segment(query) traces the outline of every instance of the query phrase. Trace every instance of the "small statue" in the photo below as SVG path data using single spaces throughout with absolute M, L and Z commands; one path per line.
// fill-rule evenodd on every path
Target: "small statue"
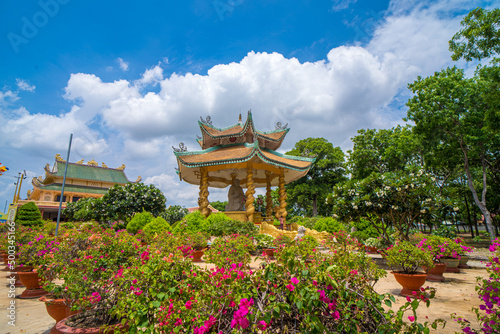
M 297 234 L 294 239 L 294 241 L 298 241 L 304 237 L 306 232 L 306 228 L 303 226 L 299 226 L 298 229 Z
M 240 181 L 239 180 L 235 178 L 230 188 L 229 187 L 228 198 L 228 203 L 225 208 L 225 211 L 245 211 L 245 205 L 244 207 L 245 200 L 245 196 L 243 190 L 240 185 Z

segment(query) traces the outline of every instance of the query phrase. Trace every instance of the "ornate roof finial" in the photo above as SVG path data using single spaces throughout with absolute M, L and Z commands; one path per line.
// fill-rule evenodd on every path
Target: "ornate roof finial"
M 275 129 L 278 130 L 283 130 L 287 128 L 288 124 L 287 122 L 284 126 L 283 126 L 281 122 L 277 122 L 275 126 Z
M 98 166 L 98 164 L 93 158 L 92 160 L 87 162 L 87 165 L 92 166 Z
M 206 116 L 206 118 L 204 121 L 203 119 L 200 115 L 200 118 L 202 122 L 207 124 L 212 125 L 211 117 L 210 116 Z
M 85 159 L 82 159 L 78 161 L 75 163 L 80 165 L 83 164 L 84 160 Z
M 173 145 L 172 147 L 175 152 L 186 152 L 187 150 L 187 148 L 183 142 L 182 142 L 180 143 L 179 144 L 179 148 L 175 148 Z
M 56 154 L 55 157 L 56 161 L 61 162 L 65 162 L 65 160 L 61 158 L 63 157 L 60 156 L 60 154 Z
M 238 123 L 241 125 L 242 123 L 242 116 L 240 112 L 239 117 Z
M 103 161 L 102 163 L 102 167 L 104 168 L 108 168 L 108 167 Z
M 125 164 L 120 165 L 122 166 L 115 168 L 118 170 L 122 170 L 122 171 L 126 168 Z

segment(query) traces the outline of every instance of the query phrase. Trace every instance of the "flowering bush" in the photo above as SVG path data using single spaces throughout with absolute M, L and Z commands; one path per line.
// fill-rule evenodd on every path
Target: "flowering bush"
M 500 239 L 496 238 L 489 247 L 490 252 L 492 253 L 489 258 L 489 263 L 487 263 L 487 271 L 489 275 L 487 279 L 479 277 L 477 279 L 479 284 L 476 288 L 481 302 L 479 308 L 473 308 L 477 319 L 481 325 L 481 330 L 472 329 L 470 322 L 463 317 L 459 317 L 455 314 L 451 316 L 461 324 L 462 330 L 463 332 L 468 334 L 473 333 L 483 333 L 487 334 L 498 333 L 500 332 L 500 251 Z
M 361 247 L 361 245 L 357 239 L 353 238 L 345 231 L 334 232 L 331 236 L 328 236 L 324 241 L 324 246 L 329 248 L 335 252 L 340 251 L 344 252 L 348 252 L 352 251 Z
M 274 246 L 278 248 L 290 245 L 293 243 L 293 239 L 292 239 L 286 235 L 281 235 L 277 237 L 276 237 L 274 241 Z
M 222 268 L 226 268 L 236 263 L 240 263 L 247 265 L 251 262 L 250 252 L 256 250 L 252 240 L 246 236 L 238 235 L 233 235 L 228 237 L 215 239 L 210 248 L 205 254 L 205 260 L 210 263 L 213 263 Z
M 446 258 L 459 258 L 462 251 L 462 247 L 453 240 L 445 237 L 430 235 L 421 240 L 416 246 L 430 253 L 432 257 L 434 262 L 440 262 L 441 259 Z
M 162 235 L 166 233 L 164 232 L 171 232 L 171 228 L 169 223 L 164 219 L 160 217 L 157 217 L 152 220 L 143 227 L 143 232 L 148 238 L 152 238 L 156 235 Z
M 414 245 L 407 241 L 398 241 L 397 243 L 385 251 L 385 256 L 387 260 L 387 264 L 395 271 L 395 267 L 401 266 L 402 268 L 401 272 L 407 274 L 414 274 L 418 272 L 419 267 L 424 266 L 428 268 L 434 267 L 432 256 L 426 251 Z
M 274 248 L 275 247 L 274 243 L 275 237 L 271 236 L 273 235 L 266 234 L 260 233 L 262 234 L 257 234 L 254 238 L 255 243 L 256 241 L 256 247 L 258 250 Z
M 198 232 L 194 233 L 189 233 L 182 236 L 181 240 L 183 245 L 189 247 L 194 250 L 202 250 L 206 248 L 208 244 L 207 237 L 201 232 Z

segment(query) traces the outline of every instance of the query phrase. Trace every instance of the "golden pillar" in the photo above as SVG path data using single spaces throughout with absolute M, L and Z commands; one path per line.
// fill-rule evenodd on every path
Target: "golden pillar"
M 270 171 L 266 171 L 266 217 L 272 217 L 273 208 L 272 207 L 271 185 L 271 173 Z
M 284 169 L 280 167 L 279 184 L 279 216 L 284 219 L 283 220 L 285 223 L 287 214 L 286 207 L 286 200 L 287 196 L 285 188 L 284 173 Z
M 200 172 L 200 184 L 199 203 L 199 207 L 200 211 L 203 216 L 207 217 L 210 215 L 211 211 L 208 207 L 209 203 L 208 198 L 209 193 L 208 188 L 208 172 L 206 168 L 207 167 L 201 167 Z
M 253 222 L 253 215 L 255 211 L 255 208 L 253 204 L 254 200 L 254 196 L 253 195 L 255 192 L 255 188 L 253 178 L 253 173 L 252 164 L 248 162 L 247 167 L 247 191 L 245 195 L 246 197 L 245 207 L 246 211 L 247 221 Z

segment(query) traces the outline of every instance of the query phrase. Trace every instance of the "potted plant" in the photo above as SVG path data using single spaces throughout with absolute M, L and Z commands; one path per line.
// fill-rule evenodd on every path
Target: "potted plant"
M 364 245 L 366 246 L 366 251 L 370 254 L 377 254 L 379 249 L 381 249 L 383 246 L 383 242 L 382 238 L 378 238 L 370 237 L 364 241 Z
M 192 262 L 202 262 L 201 258 L 204 254 L 204 252 L 208 245 L 208 241 L 206 236 L 201 232 L 196 232 L 194 233 L 187 234 L 183 241 L 185 253 L 185 255 L 189 255 L 192 256 Z
M 468 254 L 472 253 L 474 248 L 475 247 L 468 246 L 465 242 L 463 238 L 458 237 L 453 240 L 460 246 L 461 251 L 459 253 L 460 258 L 458 268 L 463 269 L 467 269 L 470 267 L 466 264 L 470 258 Z
M 276 238 L 271 235 L 262 233 L 255 236 L 254 239 L 256 246 L 257 251 L 261 253 L 265 253 L 268 256 L 273 256 L 275 247 L 275 239 Z
M 446 272 L 448 267 L 457 267 L 459 263 L 459 252 L 461 252 L 461 248 L 451 239 L 445 237 L 434 235 L 430 235 L 423 238 L 416 246 L 428 252 L 431 254 L 435 266 L 429 273 L 427 280 L 432 281 L 444 281 L 443 273 Z M 455 273 L 457 271 L 452 269 Z
M 432 258 L 429 253 L 419 248 L 407 241 L 400 241 L 385 251 L 385 255 L 387 260 L 387 264 L 393 268 L 393 272 L 392 272 L 396 279 L 403 287 L 400 294 L 404 296 L 414 297 L 420 294 L 419 288 L 426 282 L 427 273 L 418 270 L 422 267 L 432 268 L 433 264 Z M 395 267 L 399 267 L 399 270 L 394 270 Z

